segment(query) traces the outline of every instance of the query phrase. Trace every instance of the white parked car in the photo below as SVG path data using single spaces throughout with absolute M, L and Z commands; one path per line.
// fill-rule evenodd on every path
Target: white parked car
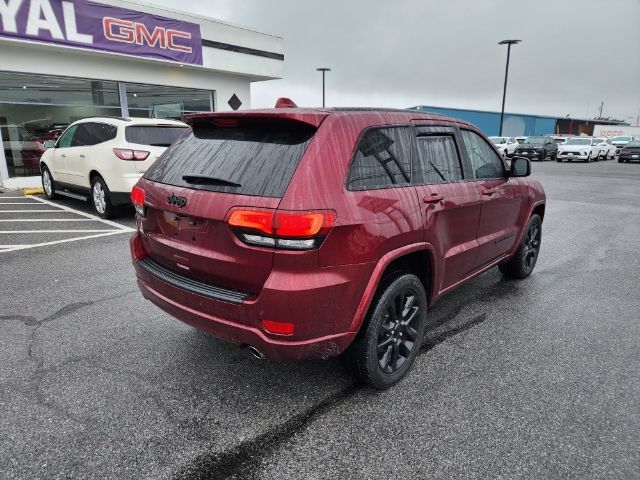
M 611 140 L 603 138 L 596 138 L 597 145 L 600 147 L 600 158 L 604 160 L 610 159 L 614 159 L 617 152 L 617 147 L 611 143 Z
M 613 136 L 615 137 L 610 137 L 608 140 L 617 148 L 617 152 L 615 152 L 619 155 L 620 154 L 620 150 L 626 146 L 629 142 L 634 141 L 634 137 L 632 136 Z
M 490 136 L 489 139 L 496 147 L 501 153 L 508 157 L 512 157 L 518 144 L 518 143 L 514 137 L 508 137 Z
M 556 159 L 558 163 L 564 160 L 571 162 L 574 160 L 578 160 L 586 162 L 598 161 L 600 153 L 600 147 L 596 144 L 596 139 L 589 137 L 571 137 L 563 144 L 558 145 L 558 153 Z
M 86 201 L 91 199 L 96 213 L 103 218 L 111 218 L 115 206 L 130 203 L 130 195 L 133 187 L 139 179 L 163 152 L 190 128 L 181 122 L 171 120 L 132 118 L 88 118 L 72 123 L 56 141 L 50 140 L 44 143 L 46 150 L 39 161 L 43 187 L 48 198 L 52 199 L 59 194 Z

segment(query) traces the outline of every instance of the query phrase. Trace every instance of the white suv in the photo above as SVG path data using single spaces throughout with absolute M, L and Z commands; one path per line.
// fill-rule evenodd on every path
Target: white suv
M 515 151 L 519 144 L 514 137 L 504 137 L 492 136 L 488 138 L 494 144 L 499 151 L 508 157 L 512 157 L 515 153 Z
M 557 162 L 561 162 L 564 160 L 571 162 L 574 160 L 579 160 L 589 163 L 592 161 L 598 161 L 600 156 L 600 148 L 596 139 L 591 137 L 571 137 L 563 144 L 558 145 Z
M 85 201 L 91 199 L 96 212 L 102 219 L 111 217 L 115 206 L 130 203 L 130 195 L 133 187 L 139 179 L 163 152 L 190 128 L 180 121 L 136 118 L 107 118 L 87 118 L 71 124 L 57 140 L 45 142 L 46 151 L 39 160 L 43 187 L 48 198 L 52 199 L 58 194 L 68 196 Z

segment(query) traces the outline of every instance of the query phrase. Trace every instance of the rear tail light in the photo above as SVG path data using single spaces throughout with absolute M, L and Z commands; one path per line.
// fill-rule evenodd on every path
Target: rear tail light
M 126 149 L 114 148 L 113 150 L 116 156 L 122 160 L 129 161 L 143 161 L 147 159 L 151 152 L 139 150 Z
M 292 212 L 265 210 L 255 210 L 235 209 L 230 212 L 227 222 L 232 229 L 243 242 L 254 245 L 291 250 L 307 250 L 319 247 L 335 223 L 335 213 L 330 211 Z
M 131 195 L 132 202 L 134 206 L 137 213 L 138 214 L 144 217 L 146 213 L 145 208 L 145 190 L 138 186 L 134 186 Z

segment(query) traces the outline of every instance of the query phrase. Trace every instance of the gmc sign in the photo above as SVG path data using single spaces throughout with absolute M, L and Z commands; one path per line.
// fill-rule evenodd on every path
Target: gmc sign
M 188 22 L 82 0 L 0 0 L 0 36 L 25 41 L 51 43 L 71 46 L 80 48 L 107 51 L 116 53 L 146 57 L 185 63 L 202 65 L 202 43 L 199 25 Z

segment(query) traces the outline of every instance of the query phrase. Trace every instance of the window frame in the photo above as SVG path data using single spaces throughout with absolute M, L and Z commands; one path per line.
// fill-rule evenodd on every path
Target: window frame
M 465 164 L 467 170 L 463 170 L 465 181 L 469 181 L 474 182 L 492 180 L 508 180 L 509 178 L 508 171 L 504 161 L 498 154 L 493 146 L 482 133 L 477 130 L 466 127 L 459 128 L 460 139 L 461 143 L 464 147 L 462 150 Z M 463 131 L 468 131 L 473 133 L 480 137 L 489 148 L 491 152 L 495 154 L 496 158 L 499 160 L 502 167 L 503 176 L 486 178 L 475 178 L 475 173 L 467 147 L 466 143 L 464 141 Z
M 414 178 L 413 171 L 413 165 L 414 157 L 417 153 L 415 150 L 415 133 L 413 124 L 384 124 L 380 125 L 372 125 L 363 129 L 358 136 L 352 151 L 350 160 L 348 164 L 344 181 L 344 186 L 347 191 L 352 192 L 383 190 L 395 188 L 406 188 L 416 186 L 413 182 Z M 396 129 L 399 128 L 404 128 L 409 130 L 410 135 L 409 156 L 409 181 L 406 183 L 372 187 L 360 187 L 356 188 L 350 187 L 349 182 L 350 173 L 354 162 L 358 153 L 358 149 L 361 141 L 368 132 L 373 130 L 388 129 Z
M 417 162 L 419 162 L 418 141 L 419 137 L 452 137 L 458 156 L 461 178 L 454 181 L 444 181 L 433 183 L 418 183 L 416 178 L 412 175 L 412 180 L 411 184 L 415 186 L 442 185 L 453 184 L 463 182 L 467 180 L 463 156 L 459 142 L 457 127 L 453 127 L 449 125 L 432 125 L 416 124 L 414 127 L 414 133 L 413 140 L 415 151 L 412 156 L 412 173 L 417 167 Z M 425 129 L 424 133 L 419 132 L 420 129 Z

